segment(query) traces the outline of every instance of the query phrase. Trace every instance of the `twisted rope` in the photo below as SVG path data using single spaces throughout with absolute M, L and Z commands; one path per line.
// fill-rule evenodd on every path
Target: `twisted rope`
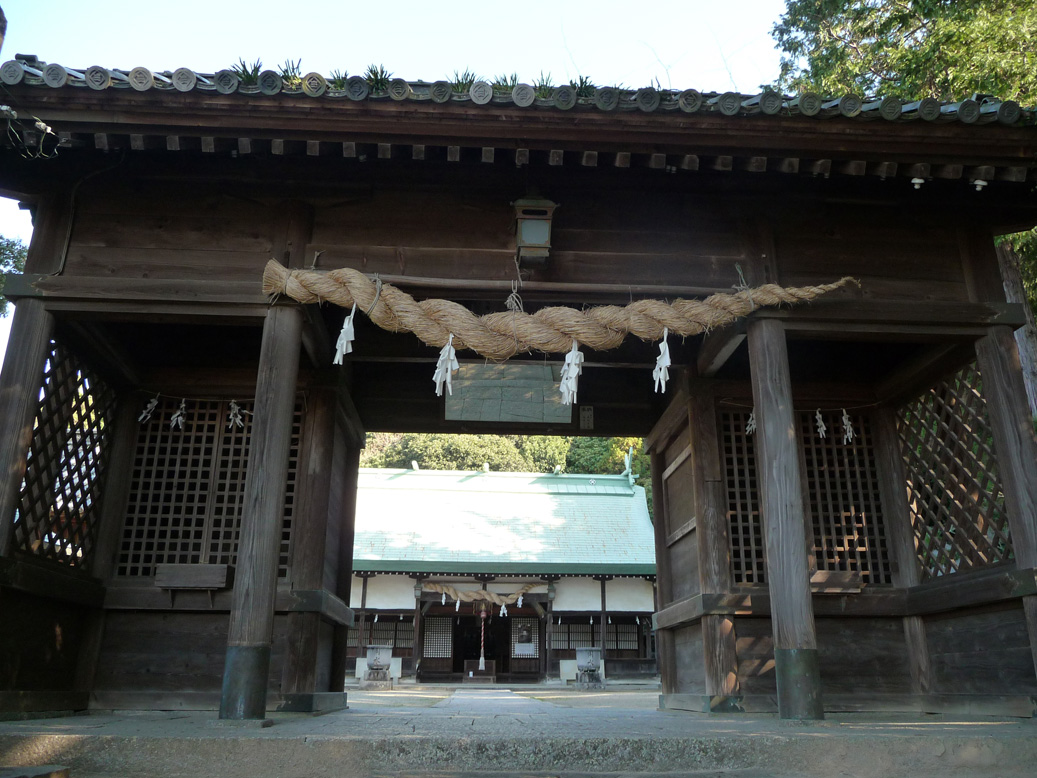
M 500 594 L 486 590 L 458 590 L 447 584 L 424 582 L 422 586 L 424 591 L 430 591 L 446 595 L 454 601 L 471 602 L 479 601 L 490 602 L 496 605 L 510 605 L 516 602 L 520 597 L 543 583 L 528 583 L 512 594 Z
M 593 350 L 616 349 L 629 334 L 651 342 L 660 340 L 666 327 L 671 335 L 692 336 L 727 325 L 761 307 L 805 302 L 857 281 L 847 276 L 832 284 L 785 288 L 774 284 L 713 295 L 703 300 L 681 298 L 670 303 L 658 300 L 639 300 L 624 306 L 602 306 L 581 310 L 564 307 L 546 307 L 533 314 L 510 310 L 478 317 L 460 304 L 441 299 L 418 300 L 388 283 L 377 285 L 361 272 L 347 267 L 330 271 L 289 270 L 271 259 L 263 274 L 263 292 L 269 295 L 284 295 L 303 304 L 327 301 L 349 309 L 355 302 L 377 326 L 391 332 L 411 332 L 428 345 L 442 348 L 452 332 L 456 349 L 470 349 L 489 359 L 502 360 L 524 352 L 566 353 L 574 341 Z

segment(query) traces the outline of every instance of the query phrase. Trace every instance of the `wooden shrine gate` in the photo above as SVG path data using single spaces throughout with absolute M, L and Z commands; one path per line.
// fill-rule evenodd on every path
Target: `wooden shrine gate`
M 18 303 L 0 388 L 0 708 L 24 712 L 108 707 L 219 708 L 226 719 L 262 718 L 268 709 L 317 710 L 342 705 L 356 469 L 365 430 L 645 435 L 654 461 L 659 608 L 655 618 L 666 707 L 701 711 L 773 710 L 788 718 L 820 718 L 825 710 L 936 710 L 1030 713 L 1037 690 L 1037 450 L 1011 332 L 1025 322 L 1022 306 L 1005 303 L 992 236 L 1036 224 L 1034 116 L 1009 103 L 907 104 L 834 100 L 603 89 L 591 100 L 562 89 L 547 102 L 522 89 L 498 95 L 478 84 L 464 97 L 436 84 L 393 82 L 391 94 L 371 95 L 362 79 L 339 91 L 309 73 L 302 92 L 284 93 L 275 73 L 246 88 L 227 72 L 204 78 L 181 68 L 167 84 L 141 67 L 124 76 L 12 60 L 1 71 L 18 115 L 38 115 L 56 134 L 21 126 L 0 147 L 0 189 L 32 204 L 36 227 L 24 276 L 9 276 L 4 292 Z M 853 276 L 861 283 L 798 306 L 755 309 L 739 323 L 669 342 L 676 378 L 664 395 L 652 392 L 657 345 L 630 338 L 615 350 L 589 351 L 572 415 L 540 422 L 465 418 L 433 393 L 437 348 L 376 328 L 358 311 L 353 352 L 333 368 L 334 340 L 348 311 L 264 297 L 259 280 L 271 256 L 294 271 L 352 268 L 421 299 L 441 298 L 480 314 L 503 311 L 514 281 L 527 311 L 730 293 L 732 287 L 805 287 Z M 550 198 L 547 240 L 527 241 L 515 203 L 530 195 Z M 544 355 L 522 355 L 510 363 L 545 366 Z

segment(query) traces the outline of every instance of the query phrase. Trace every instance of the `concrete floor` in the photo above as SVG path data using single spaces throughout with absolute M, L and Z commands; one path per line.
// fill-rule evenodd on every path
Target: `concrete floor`
M 766 715 L 706 716 L 657 710 L 657 691 L 576 692 L 559 687 L 531 687 L 517 689 L 412 687 L 390 691 L 349 691 L 349 710 L 324 715 L 274 714 L 272 727 L 217 726 L 212 712 L 117 713 L 0 723 L 0 765 L 62 764 L 72 766 L 72 778 L 175 778 L 210 775 L 231 778 L 318 778 L 325 776 L 539 776 L 636 775 L 845 778 L 979 776 L 1014 778 L 1037 775 L 1037 726 L 1032 719 L 956 721 L 943 716 L 841 715 L 816 724 L 788 723 Z

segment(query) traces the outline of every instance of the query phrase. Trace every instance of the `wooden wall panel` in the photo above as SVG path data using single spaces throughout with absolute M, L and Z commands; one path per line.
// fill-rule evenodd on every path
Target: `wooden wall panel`
M 81 606 L 54 601 L 7 588 L 0 589 L 0 691 L 64 691 L 74 689 L 78 657 L 90 611 Z
M 1012 694 L 1037 694 L 1037 684 L 1023 608 L 1018 602 L 925 618 L 935 693 Z
M 99 691 L 219 691 L 222 685 L 228 630 L 228 613 L 178 612 L 108 611 L 95 684 Z M 269 678 L 270 690 L 279 690 L 286 644 L 289 615 L 278 615 L 275 619 Z
M 907 693 L 911 691 L 911 680 L 902 622 L 900 618 L 816 618 L 815 625 L 817 635 L 822 686 L 825 693 Z M 775 694 L 773 645 L 770 620 L 758 618 L 735 618 L 738 678 L 742 694 Z
M 672 693 L 695 693 L 702 694 L 706 693 L 704 648 L 701 624 L 693 624 L 674 631 L 674 652 L 677 666 L 679 670 L 676 677 L 676 687 Z
M 699 571 L 699 553 L 697 532 L 691 532 L 681 538 L 669 548 L 671 569 L 673 573 L 672 592 L 673 599 L 677 600 L 698 594 L 701 590 Z

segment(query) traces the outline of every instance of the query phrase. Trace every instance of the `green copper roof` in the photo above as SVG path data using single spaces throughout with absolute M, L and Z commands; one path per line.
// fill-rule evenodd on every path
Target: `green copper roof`
M 643 488 L 632 485 L 625 475 L 543 475 L 539 474 L 360 469 L 353 568 L 357 571 L 392 572 L 567 574 L 653 575 L 655 571 L 654 537 Z

